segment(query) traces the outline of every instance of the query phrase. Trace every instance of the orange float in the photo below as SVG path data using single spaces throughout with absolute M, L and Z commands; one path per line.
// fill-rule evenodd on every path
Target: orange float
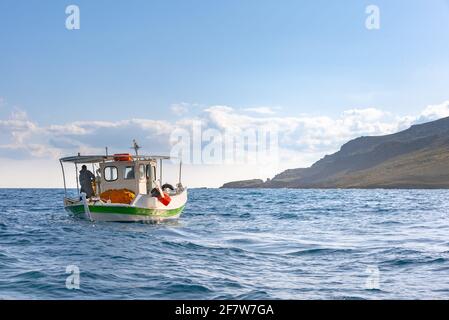
M 126 189 L 113 189 L 104 192 L 100 194 L 100 196 L 101 200 L 106 202 L 110 201 L 112 203 L 130 204 L 135 198 L 136 197 L 135 193 L 130 190 Z
M 132 157 L 131 154 L 125 153 L 121 154 L 115 154 L 113 155 L 114 159 L 114 161 L 132 161 Z

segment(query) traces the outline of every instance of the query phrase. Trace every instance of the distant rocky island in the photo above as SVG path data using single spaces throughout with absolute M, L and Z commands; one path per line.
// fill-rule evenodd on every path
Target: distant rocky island
M 438 188 L 449 188 L 449 117 L 438 120 L 413 126 L 406 130 L 393 134 L 382 136 L 359 137 L 344 144 L 338 152 L 326 156 L 308 168 L 289 169 L 277 175 L 272 179 L 265 182 L 258 179 L 225 183 L 221 188 L 392 188 L 404 189 L 419 188 L 433 189 Z

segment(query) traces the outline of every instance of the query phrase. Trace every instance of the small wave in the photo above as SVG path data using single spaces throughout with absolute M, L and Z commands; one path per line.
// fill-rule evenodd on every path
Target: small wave
M 203 285 L 193 284 L 173 284 L 165 288 L 166 291 L 173 292 L 189 292 L 193 293 L 204 292 L 211 292 L 212 290 L 207 287 Z
M 268 292 L 260 290 L 254 290 L 247 293 L 241 294 L 234 297 L 234 299 L 241 300 L 264 300 L 273 298 L 268 294 Z
M 356 301 L 367 300 L 367 298 L 359 296 L 346 296 L 338 297 L 340 296 L 336 296 L 332 298 L 334 299 L 332 300 L 341 300 Z
M 290 255 L 296 256 L 311 255 L 323 255 L 344 254 L 350 254 L 354 251 L 351 249 L 344 249 L 324 248 L 314 248 L 310 249 L 307 249 L 296 251 L 287 254 Z
M 448 260 L 444 258 L 421 258 L 417 257 L 419 258 L 400 258 L 389 260 L 382 262 L 383 265 L 398 266 L 402 266 L 400 267 L 411 265 L 420 265 L 424 264 L 426 265 L 439 264 L 447 262 Z
M 218 252 L 216 251 L 225 252 L 243 253 L 246 251 L 238 247 L 230 246 L 223 246 L 203 244 L 194 243 L 189 241 L 177 242 L 167 241 L 163 241 L 162 244 L 169 247 L 178 248 L 183 251 L 188 250 L 189 254 L 199 254 L 200 252 L 207 255 L 212 254 Z
M 13 257 L 12 257 L 6 253 L 4 253 L 0 252 L 0 263 L 13 263 L 19 261 L 17 258 Z
M 374 223 L 377 225 L 384 226 L 400 225 L 403 224 L 402 222 L 393 220 L 388 220 L 390 221 L 383 221 Z
M 29 270 L 31 271 L 26 271 L 12 275 L 11 277 L 20 281 L 25 281 L 34 280 L 47 277 L 46 276 L 46 273 L 42 271 L 36 270 Z

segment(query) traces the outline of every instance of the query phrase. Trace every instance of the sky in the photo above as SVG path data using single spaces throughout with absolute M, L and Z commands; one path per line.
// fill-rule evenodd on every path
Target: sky
M 358 136 L 386 134 L 405 129 L 412 124 L 449 116 L 449 0 L 326 1 L 274 0 L 235 0 L 217 1 L 195 0 L 141 1 L 46 1 L 0 0 L 0 187 L 62 187 L 58 157 L 79 153 L 102 153 L 106 145 L 113 152 L 128 152 L 133 138 L 137 139 L 145 153 L 170 153 L 173 143 L 170 137 L 178 128 L 192 133 L 193 123 L 200 122 L 204 130 L 229 131 L 239 136 L 244 129 L 272 128 L 278 135 L 278 162 L 211 164 L 201 161 L 184 165 L 185 185 L 216 187 L 227 181 L 255 178 L 270 178 L 284 169 L 308 166 L 325 155 L 338 151 L 342 144 Z M 76 4 L 80 11 L 80 29 L 66 29 L 66 7 Z M 365 22 L 370 15 L 366 10 L 370 4 L 379 7 L 380 29 L 368 29 Z M 199 144 L 206 148 L 206 140 Z

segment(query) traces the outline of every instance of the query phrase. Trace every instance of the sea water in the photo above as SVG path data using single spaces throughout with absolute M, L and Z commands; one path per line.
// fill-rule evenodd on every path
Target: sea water
M 449 190 L 239 190 L 195 189 L 189 190 L 189 201 L 179 221 L 161 224 L 90 222 L 69 216 L 62 207 L 63 191 L 58 189 L 2 189 L 0 193 L 0 298 L 5 299 L 324 299 L 449 299 Z

